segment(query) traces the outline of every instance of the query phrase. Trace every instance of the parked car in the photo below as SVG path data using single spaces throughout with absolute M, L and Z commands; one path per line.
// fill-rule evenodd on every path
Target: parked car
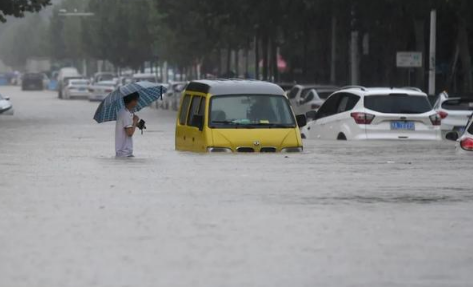
M 297 83 L 277 83 L 277 85 L 281 87 L 285 92 L 289 92 L 296 84 Z
M 473 97 L 469 98 L 465 98 L 459 97 L 450 98 L 447 92 L 442 92 L 434 107 L 440 116 L 442 120 L 441 131 L 442 129 L 442 136 L 444 136 L 450 132 L 457 132 L 461 136 L 465 132 L 468 121 L 473 113 Z
M 425 93 L 414 89 L 347 87 L 330 96 L 327 100 L 315 114 L 315 120 L 309 123 L 307 127 L 302 131 L 303 137 L 312 139 L 337 140 L 441 140 L 440 128 L 441 122 L 440 116 L 433 109 Z
M 139 73 L 133 75 L 133 81 L 136 82 L 146 81 L 154 83 L 159 83 L 159 79 L 158 79 L 157 75 L 150 73 Z
M 61 98 L 63 97 L 64 88 L 68 85 L 68 81 L 74 79 L 81 79 L 83 78 L 80 74 L 76 68 L 72 68 L 68 67 L 70 68 L 62 68 L 59 72 L 57 82 L 58 97 Z
M 171 109 L 177 111 L 180 101 L 182 92 L 184 91 L 187 85 L 187 82 L 172 82 L 168 85 L 166 93 L 163 95 L 163 99 L 161 103 L 161 107 L 164 109 Z
M 120 76 L 118 79 L 118 85 L 121 86 L 122 86 L 133 83 L 134 81 L 132 77 L 124 76 Z
M 0 115 L 13 115 L 14 113 L 13 106 L 11 102 L 9 97 L 3 96 L 0 93 Z
M 275 84 L 257 81 L 233 80 L 206 80 L 191 82 L 185 90 L 176 125 L 176 149 L 180 151 L 203 152 L 220 152 L 229 153 L 233 152 L 248 153 L 301 152 L 303 148 L 299 127 L 303 127 L 307 123 L 304 115 L 295 117 L 283 90 Z
M 329 96 L 339 89 L 339 87 L 324 85 L 296 85 L 287 94 L 291 104 L 296 114 L 305 114 L 310 111 L 318 110 L 320 107 Z
M 95 73 L 93 79 L 93 84 L 100 82 L 106 81 L 110 81 L 116 78 L 116 74 L 112 72 L 97 72 L 99 73 Z
M 90 86 L 88 90 L 89 92 L 89 100 L 92 101 L 103 101 L 107 95 L 114 91 L 117 88 L 118 84 L 116 81 L 102 81 Z
M 448 140 L 457 141 L 458 143 L 457 149 L 459 153 L 464 154 L 468 154 L 473 155 L 473 116 L 471 116 L 467 124 L 465 132 L 460 136 L 459 135 L 456 131 L 452 131 L 448 133 L 447 133 L 446 137 Z
M 64 92 L 64 99 L 82 98 L 87 99 L 88 99 L 90 94 L 88 89 L 90 84 L 90 81 L 85 79 L 72 79 L 68 81 L 68 85 L 65 87 Z
M 46 76 L 42 73 L 25 73 L 22 77 L 22 90 L 24 91 L 31 90 L 35 91 L 38 90 L 43 90 L 44 88 L 44 76 Z

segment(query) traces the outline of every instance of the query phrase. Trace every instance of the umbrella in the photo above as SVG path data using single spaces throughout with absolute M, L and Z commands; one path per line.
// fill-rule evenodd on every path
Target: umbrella
M 139 82 L 122 86 L 110 94 L 102 101 L 97 110 L 94 117 L 94 120 L 101 123 L 112 121 L 116 121 L 118 112 L 125 107 L 123 98 L 136 92 L 140 94 L 139 102 L 135 110 L 137 112 L 153 103 L 159 99 L 162 99 L 162 95 L 167 90 L 162 85 L 148 82 Z

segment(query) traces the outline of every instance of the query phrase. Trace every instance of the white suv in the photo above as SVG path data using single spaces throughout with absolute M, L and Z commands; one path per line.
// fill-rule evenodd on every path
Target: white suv
M 302 130 L 303 138 L 331 140 L 418 140 L 441 140 L 440 126 L 441 120 L 438 114 L 433 110 L 426 94 L 417 89 L 366 88 L 362 87 L 347 87 L 330 96 L 315 115 L 315 120 Z
M 450 98 L 447 92 L 444 92 L 440 94 L 439 98 L 434 107 L 440 116 L 442 120 L 441 131 L 442 129 L 442 135 L 446 134 L 452 131 L 457 132 L 460 137 L 465 131 L 467 125 L 470 118 L 473 113 L 473 98 L 464 97 L 460 97 Z

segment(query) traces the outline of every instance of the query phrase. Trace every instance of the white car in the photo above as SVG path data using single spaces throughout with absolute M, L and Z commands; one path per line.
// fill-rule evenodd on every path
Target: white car
M 108 95 L 109 94 L 115 90 L 117 86 L 117 82 L 115 81 L 102 81 L 90 86 L 89 87 L 88 92 L 89 90 L 89 100 L 92 101 L 103 101 Z
M 68 81 L 68 83 L 64 90 L 63 98 L 66 99 L 81 98 L 88 99 L 90 94 L 89 93 L 88 89 L 90 84 L 90 81 L 85 79 L 75 79 Z
M 460 137 L 465 131 L 467 125 L 470 118 L 473 113 L 473 98 L 459 98 L 461 97 L 450 98 L 446 92 L 440 94 L 439 98 L 434 107 L 440 116 L 442 120 L 441 130 L 443 135 L 445 135 L 449 132 L 453 131 L 458 133 Z
M 448 140 L 457 141 L 458 143 L 457 149 L 460 154 L 468 154 L 473 155 L 473 115 L 469 120 L 466 127 L 465 132 L 459 138 L 459 134 L 455 131 L 452 131 L 448 133 L 447 133 L 446 137 Z
M 14 113 L 13 106 L 10 101 L 9 97 L 5 97 L 0 94 L 0 115 L 13 115 Z
M 295 114 L 305 114 L 310 111 L 318 110 L 324 102 L 330 95 L 339 90 L 339 88 L 334 86 L 316 85 L 296 85 L 289 91 L 287 95 Z
M 315 120 L 311 122 L 301 131 L 303 138 L 330 140 L 441 140 L 440 126 L 441 122 L 439 115 L 433 110 L 426 94 L 418 90 L 408 89 L 375 88 L 353 87 L 348 87 L 337 92 L 328 98 L 315 115 Z
M 175 111 L 177 111 L 181 96 L 182 93 L 185 89 L 187 85 L 187 82 L 172 82 L 166 87 L 168 88 L 166 92 L 163 96 L 163 100 L 160 106 L 164 109 L 171 109 Z

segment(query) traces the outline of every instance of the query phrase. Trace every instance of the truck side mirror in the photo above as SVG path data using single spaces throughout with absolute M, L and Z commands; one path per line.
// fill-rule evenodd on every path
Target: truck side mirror
M 203 131 L 204 125 L 204 116 L 202 115 L 194 115 L 192 119 L 192 126 L 196 127 L 201 131 Z
M 297 115 L 296 117 L 297 125 L 298 125 L 300 129 L 301 128 L 305 127 L 307 124 L 307 119 L 305 115 Z

